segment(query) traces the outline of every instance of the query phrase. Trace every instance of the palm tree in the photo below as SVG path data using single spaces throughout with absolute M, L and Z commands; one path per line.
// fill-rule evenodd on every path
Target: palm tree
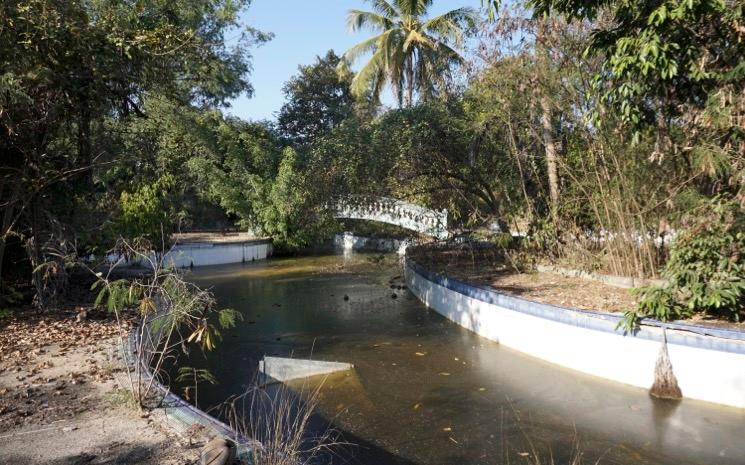
M 352 91 L 359 97 L 370 91 L 376 101 L 384 85 L 389 82 L 398 100 L 399 106 L 405 101 L 407 108 L 412 105 L 415 91 L 425 97 L 436 93 L 443 88 L 453 68 L 464 63 L 464 58 L 453 48 L 462 46 L 465 36 L 476 28 L 477 12 L 469 7 L 458 8 L 432 18 L 425 17 L 433 0 L 367 0 L 371 3 L 373 11 L 350 10 L 348 16 L 348 26 L 351 31 L 357 31 L 365 27 L 375 30 L 378 34 L 354 46 L 345 53 L 343 63 L 353 63 L 362 55 L 372 52 L 372 56 L 352 80 Z

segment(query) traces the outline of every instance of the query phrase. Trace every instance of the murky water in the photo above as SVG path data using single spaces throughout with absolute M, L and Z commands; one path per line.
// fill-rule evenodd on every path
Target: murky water
M 190 279 L 212 288 L 221 304 L 241 310 L 246 320 L 225 334 L 225 341 L 204 360 L 195 360 L 191 363 L 209 365 L 220 384 L 199 386 L 200 407 L 209 407 L 243 391 L 255 375 L 257 363 L 264 354 L 352 362 L 355 366 L 354 372 L 327 378 L 323 386 L 320 413 L 349 439 L 362 445 L 347 450 L 334 461 L 377 465 L 389 463 L 436 464 L 527 464 L 537 451 L 548 464 L 552 455 L 557 464 L 567 463 L 575 446 L 582 451 L 585 463 L 632 464 L 745 464 L 745 410 L 731 409 L 695 401 L 670 402 L 651 399 L 646 391 L 588 376 L 535 359 L 475 335 L 429 310 L 405 290 L 390 290 L 389 279 L 402 273 L 396 268 L 378 266 L 365 257 L 322 256 L 195 269 Z

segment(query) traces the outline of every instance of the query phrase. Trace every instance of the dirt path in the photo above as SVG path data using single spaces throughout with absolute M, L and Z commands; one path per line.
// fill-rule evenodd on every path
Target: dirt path
M 19 317 L 0 328 L 0 464 L 154 464 L 170 465 L 198 463 L 198 442 L 190 447 L 187 440 L 174 436 L 166 426 L 133 408 L 129 392 L 116 381 L 119 364 L 112 357 L 117 330 L 113 322 L 94 318 L 76 321 L 74 313 L 69 315 Z

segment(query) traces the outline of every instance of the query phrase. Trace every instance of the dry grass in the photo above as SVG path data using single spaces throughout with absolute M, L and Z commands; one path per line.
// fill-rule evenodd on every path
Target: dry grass
M 248 452 L 242 452 L 239 446 L 240 457 L 253 465 L 296 465 L 302 463 L 313 463 L 316 459 L 329 454 L 335 454 L 334 449 L 346 444 L 339 441 L 339 433 L 327 427 L 323 427 L 320 433 L 314 435 L 312 421 L 319 399 L 319 393 L 323 383 L 312 389 L 301 388 L 299 392 L 292 391 L 285 384 L 274 384 L 267 387 L 255 383 L 241 395 L 226 401 L 222 408 L 222 413 L 237 434 L 236 443 L 247 446 Z

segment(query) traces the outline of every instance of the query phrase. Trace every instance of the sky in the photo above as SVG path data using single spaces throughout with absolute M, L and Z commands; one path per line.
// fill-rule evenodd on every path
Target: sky
M 363 0 L 254 0 L 243 16 L 243 22 L 264 32 L 271 32 L 276 36 L 269 42 L 252 50 L 252 72 L 249 79 L 254 88 L 254 95 L 250 99 L 243 95 L 232 101 L 227 113 L 248 120 L 274 120 L 284 101 L 282 85 L 297 73 L 298 64 L 312 64 L 317 56 L 323 56 L 331 48 L 340 55 L 352 46 L 372 35 L 372 31 L 366 30 L 356 33 L 349 32 L 345 24 L 348 9 L 371 10 Z M 431 10 L 431 16 L 462 6 L 480 7 L 480 0 L 435 0 Z M 384 97 L 384 103 L 392 103 L 392 96 Z M 352 69 L 359 69 L 360 62 Z

